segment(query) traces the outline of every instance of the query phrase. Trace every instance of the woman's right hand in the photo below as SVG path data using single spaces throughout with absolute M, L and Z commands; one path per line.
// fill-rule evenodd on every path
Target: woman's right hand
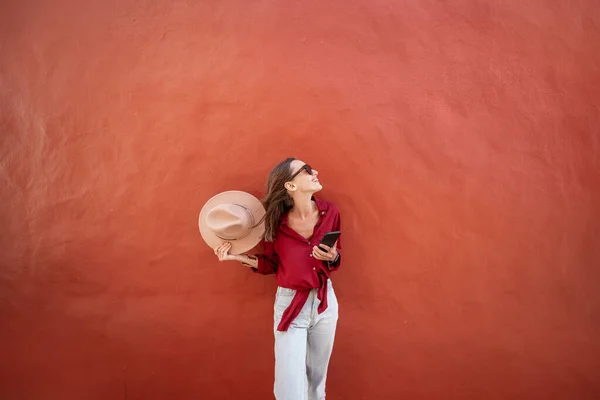
M 236 261 L 240 258 L 236 255 L 229 254 L 230 249 L 231 251 L 232 244 L 229 242 L 225 242 L 219 246 L 214 250 L 215 256 L 216 254 L 220 262 L 221 261 Z

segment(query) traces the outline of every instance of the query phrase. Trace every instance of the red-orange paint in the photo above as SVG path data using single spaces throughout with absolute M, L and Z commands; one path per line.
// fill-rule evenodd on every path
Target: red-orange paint
M 296 156 L 318 168 L 325 189 L 319 195 L 338 204 L 343 215 L 345 265 L 333 278 L 340 305 L 340 320 L 328 382 L 328 399 L 590 399 L 600 396 L 600 175 L 600 13 L 597 1 L 558 2 L 411 1 L 231 2 L 110 2 L 39 1 L 3 3 L 0 13 L 0 228 L 0 398 L 32 400 L 179 399 L 269 399 L 272 392 L 274 278 L 256 276 L 237 263 L 219 265 L 197 230 L 197 214 L 206 200 L 222 190 L 239 189 L 261 196 L 269 169 L 286 156 Z

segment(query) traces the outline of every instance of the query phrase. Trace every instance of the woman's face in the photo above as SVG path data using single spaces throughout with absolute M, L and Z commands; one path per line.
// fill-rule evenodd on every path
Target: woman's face
M 299 160 L 294 160 L 290 165 L 292 175 L 295 175 L 290 182 L 293 184 L 295 191 L 304 192 L 310 192 L 312 193 L 320 191 L 323 188 L 319 181 L 317 177 L 318 171 L 314 169 L 307 166 L 303 161 Z M 312 170 L 312 174 L 309 174 L 308 170 Z

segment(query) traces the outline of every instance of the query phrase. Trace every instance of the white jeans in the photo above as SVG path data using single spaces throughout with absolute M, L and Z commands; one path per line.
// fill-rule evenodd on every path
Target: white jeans
M 317 297 L 317 290 L 313 289 L 300 313 L 285 332 L 276 331 L 284 311 L 290 303 L 296 291 L 278 286 L 274 310 L 275 358 L 275 377 L 274 392 L 276 400 L 325 400 L 325 386 L 328 366 L 333 347 L 334 339 L 338 317 L 338 303 L 331 282 L 329 280 L 327 295 L 328 307 L 322 314 L 318 314 L 318 306 L 320 302 Z

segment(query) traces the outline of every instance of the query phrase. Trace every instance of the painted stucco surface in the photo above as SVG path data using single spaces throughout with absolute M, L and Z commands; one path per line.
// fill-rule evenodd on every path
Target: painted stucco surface
M 239 188 L 261 197 L 269 169 L 286 156 L 296 156 L 318 168 L 325 189 L 319 195 L 339 205 L 343 220 L 345 265 L 333 278 L 340 304 L 340 320 L 328 382 L 328 399 L 591 399 L 600 397 L 600 7 L 597 1 L 214 1 L 40 1 L 3 1 L 0 15 L 0 399 L 46 400 L 163 399 L 272 399 L 274 278 L 254 275 L 237 263 L 218 263 L 197 232 L 197 214 L 206 200 L 220 191 Z

